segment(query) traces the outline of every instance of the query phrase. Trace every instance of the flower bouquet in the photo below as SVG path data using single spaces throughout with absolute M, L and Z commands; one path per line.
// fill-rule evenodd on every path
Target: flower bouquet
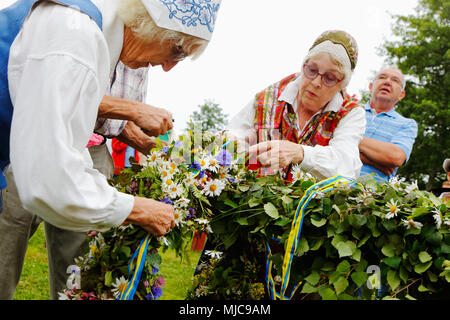
M 118 190 L 133 195 L 155 199 L 173 205 L 175 210 L 175 226 L 166 236 L 157 238 L 151 237 L 145 242 L 146 248 L 141 260 L 138 280 L 132 284 L 133 272 L 138 259 L 137 253 L 143 246 L 143 240 L 149 235 L 146 231 L 131 224 L 117 227 L 102 233 L 93 231 L 89 233 L 89 249 L 85 255 L 76 259 L 67 283 L 67 287 L 60 294 L 60 299 L 123 299 L 122 294 L 133 287 L 133 293 L 128 298 L 153 300 L 161 296 L 164 285 L 163 275 L 159 271 L 161 260 L 158 250 L 172 248 L 181 258 L 190 244 L 194 232 L 212 232 L 210 225 L 214 207 L 210 200 L 218 197 L 226 189 L 235 187 L 243 178 L 245 173 L 243 161 L 234 150 L 236 146 L 236 142 L 227 140 L 226 136 L 218 136 L 207 133 L 200 135 L 191 130 L 170 145 L 164 145 L 158 138 L 157 145 L 148 157 L 146 166 L 142 166 L 132 160 L 132 167 L 122 171 L 120 175 L 110 181 Z

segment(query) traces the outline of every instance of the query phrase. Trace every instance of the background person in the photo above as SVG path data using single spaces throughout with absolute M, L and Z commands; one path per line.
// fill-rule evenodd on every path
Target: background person
M 367 126 L 364 136 L 359 146 L 361 160 L 363 163 L 360 176 L 373 173 L 375 178 L 381 182 L 388 181 L 394 177 L 399 167 L 405 164 L 409 159 L 418 130 L 417 123 L 412 119 L 406 118 L 395 111 L 397 103 L 405 97 L 405 82 L 404 75 L 396 68 L 386 68 L 379 71 L 373 82 L 369 84 L 371 95 L 370 101 L 365 105 Z

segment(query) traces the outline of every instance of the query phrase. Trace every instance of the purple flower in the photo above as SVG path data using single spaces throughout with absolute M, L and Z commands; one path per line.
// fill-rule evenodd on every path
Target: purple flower
M 196 169 L 197 170 L 201 170 L 201 167 L 198 161 L 194 161 L 190 166 L 190 168 Z
M 163 293 L 162 289 L 159 287 L 153 287 L 151 291 L 145 298 L 148 300 L 155 300 L 161 297 Z
M 164 154 L 167 154 L 168 150 L 169 152 L 169 147 L 165 146 L 164 146 L 162 150 Z
M 156 274 L 159 270 L 159 269 L 152 266 L 152 275 Z
M 179 140 L 175 142 L 174 147 L 177 148 L 181 148 L 182 146 L 183 145 L 181 140 Z
M 219 163 L 220 165 L 224 166 L 228 166 L 230 165 L 232 161 L 232 157 L 231 153 L 226 150 L 221 150 L 217 156 L 215 158 Z
M 188 221 L 195 217 L 195 209 L 194 209 L 191 207 L 189 207 L 188 210 L 189 213 L 187 215 L 185 219 L 185 221 Z
M 173 205 L 173 202 L 165 195 L 163 199 L 159 201 L 166 203 L 167 204 Z
M 201 179 L 201 177 L 202 179 L 205 174 L 205 171 L 200 171 L 200 172 L 197 177 Z
M 186 221 L 188 221 L 195 217 L 195 209 L 190 207 L 188 209 L 189 212 L 186 217 Z

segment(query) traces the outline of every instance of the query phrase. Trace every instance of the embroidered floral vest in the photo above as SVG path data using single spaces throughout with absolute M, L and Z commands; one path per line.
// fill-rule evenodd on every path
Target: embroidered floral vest
M 256 141 L 251 141 L 252 144 L 270 140 L 287 140 L 305 145 L 312 146 L 318 145 L 327 146 L 333 137 L 333 134 L 340 120 L 353 109 L 359 106 L 355 97 L 345 96 L 341 109 L 337 112 L 331 111 L 323 112 L 315 115 L 301 133 L 298 133 L 297 116 L 291 105 L 283 101 L 278 100 L 281 94 L 289 83 L 295 80 L 300 74 L 293 74 L 270 86 L 256 95 L 254 105 L 255 111 L 254 126 L 256 133 Z

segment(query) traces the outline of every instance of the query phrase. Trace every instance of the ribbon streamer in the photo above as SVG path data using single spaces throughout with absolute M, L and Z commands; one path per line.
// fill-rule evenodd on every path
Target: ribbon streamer
M 117 300 L 133 300 L 136 291 L 139 284 L 143 268 L 145 264 L 147 253 L 148 246 L 152 237 L 149 232 L 144 239 L 142 239 L 139 246 L 136 250 L 134 254 L 129 263 L 129 277 L 132 273 L 131 279 L 126 287 L 124 287 L 122 291 Z
M 266 255 L 266 286 L 271 300 L 291 300 L 301 283 L 296 284 L 288 297 L 285 295 L 290 279 L 290 274 L 293 258 L 299 243 L 305 212 L 310 200 L 314 198 L 319 192 L 324 193 L 339 187 L 355 181 L 339 175 L 333 177 L 322 181 L 312 186 L 305 192 L 298 205 L 295 216 L 293 220 L 290 233 L 288 239 L 286 250 L 283 261 L 282 272 L 282 280 L 280 293 L 276 292 L 271 270 L 272 270 L 272 254 L 269 246 L 266 242 L 267 257 Z

